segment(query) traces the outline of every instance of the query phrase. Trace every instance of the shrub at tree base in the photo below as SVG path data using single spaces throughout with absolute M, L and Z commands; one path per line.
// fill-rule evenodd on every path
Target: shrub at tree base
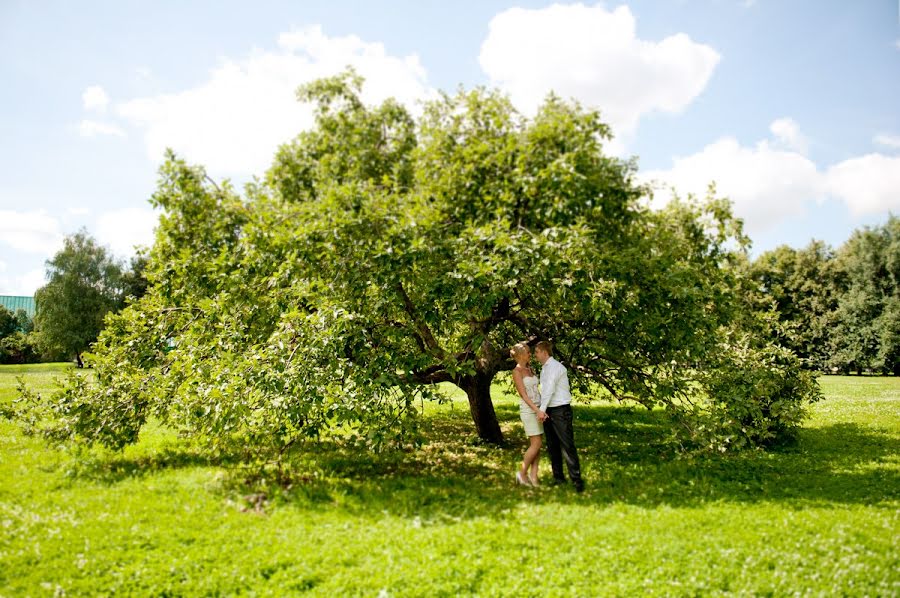
M 303 87 L 299 98 L 316 104 L 316 126 L 280 149 L 266 178 L 247 186 L 243 197 L 172 156 L 165 163 L 153 202 L 164 211 L 147 267 L 148 294 L 108 320 L 90 358 L 97 380 L 90 386 L 73 376 L 53 398 L 27 395 L 11 410 L 45 435 L 118 447 L 134 441 L 150 415 L 217 450 L 275 456 L 300 439 L 335 434 L 376 448 L 415 437 L 419 401 L 439 398 L 436 383 L 451 382 L 466 392 L 476 433 L 487 442 L 503 441 L 489 392 L 495 375 L 514 366 L 507 351 L 514 342 L 550 339 L 569 370 L 575 394 L 590 397 L 601 389 L 621 400 L 666 407 L 684 441 L 717 449 L 761 444 L 786 434 L 799 423 L 803 406 L 819 396 L 813 380 L 799 373 L 797 358 L 762 339 L 735 295 L 745 239 L 725 200 L 675 201 L 659 212 L 648 209 L 648 190 L 634 183 L 635 164 L 602 154 L 609 132 L 597 113 L 550 96 L 532 119 L 520 117 L 505 98 L 484 90 L 439 97 L 416 119 L 392 100 L 370 109 L 359 100 L 361 82 L 352 72 Z

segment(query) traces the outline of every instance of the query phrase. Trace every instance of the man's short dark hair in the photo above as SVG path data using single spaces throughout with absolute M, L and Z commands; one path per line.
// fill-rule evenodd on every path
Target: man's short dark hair
M 552 346 L 550 342 L 541 340 L 535 346 L 535 350 L 541 349 L 546 352 L 549 356 L 553 356 Z

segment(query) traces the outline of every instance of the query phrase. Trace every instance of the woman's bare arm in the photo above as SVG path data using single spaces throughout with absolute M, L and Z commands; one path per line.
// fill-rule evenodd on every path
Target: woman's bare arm
M 533 411 L 537 412 L 538 408 L 529 397 L 525 388 L 523 379 L 524 375 L 520 370 L 514 369 L 512 373 L 514 382 L 517 390 L 520 396 L 523 400 Z

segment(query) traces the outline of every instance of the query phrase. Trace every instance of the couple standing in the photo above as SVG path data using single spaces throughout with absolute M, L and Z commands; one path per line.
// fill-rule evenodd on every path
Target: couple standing
M 584 491 L 584 483 L 581 477 L 580 466 L 574 439 L 570 389 L 566 368 L 552 357 L 552 347 L 548 341 L 540 341 L 535 345 L 534 355 L 542 366 L 539 380 L 530 367 L 531 351 L 527 344 L 518 343 L 509 351 L 517 364 L 513 371 L 513 379 L 520 398 L 520 415 L 530 444 L 524 455 L 521 468 L 516 474 L 517 483 L 528 486 L 538 486 L 538 466 L 542 434 L 546 433 L 548 450 L 550 457 L 554 483 L 564 483 L 563 457 L 566 463 L 570 479 L 578 492 Z

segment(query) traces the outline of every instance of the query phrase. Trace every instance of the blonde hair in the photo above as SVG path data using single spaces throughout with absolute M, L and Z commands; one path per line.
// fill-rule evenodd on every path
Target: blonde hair
M 520 342 L 514 345 L 510 350 L 510 356 L 515 359 L 517 356 L 522 354 L 529 350 L 528 345 Z
M 552 351 L 552 346 L 550 342 L 541 340 L 536 344 L 535 349 L 540 349 L 546 352 L 548 356 L 552 356 L 553 352 Z

